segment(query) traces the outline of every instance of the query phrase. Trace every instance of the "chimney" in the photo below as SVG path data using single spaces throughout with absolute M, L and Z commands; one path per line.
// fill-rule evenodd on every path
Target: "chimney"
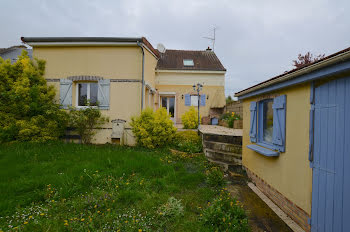
M 207 51 L 211 51 L 212 49 L 208 46 L 209 47 L 205 50 Z

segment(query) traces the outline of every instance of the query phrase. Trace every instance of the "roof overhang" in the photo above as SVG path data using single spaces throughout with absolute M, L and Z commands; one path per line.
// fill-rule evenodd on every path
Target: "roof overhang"
M 71 47 L 82 46 L 139 46 L 140 43 L 143 48 L 147 49 L 153 56 L 159 59 L 159 54 L 147 40 L 146 38 L 142 37 L 134 37 L 136 38 L 128 37 L 21 37 L 22 42 L 33 47 L 53 47 L 51 46 L 60 47 L 58 46 L 66 47 L 73 46 Z
M 337 74 L 350 71 L 350 49 L 347 49 L 345 52 L 341 52 L 337 55 L 332 55 L 320 61 L 299 69 L 291 71 L 268 80 L 246 89 L 239 92 L 235 93 L 235 98 L 236 96 L 240 100 L 273 91 L 281 88 L 288 87 L 294 85 L 327 77 Z
M 156 69 L 156 73 L 187 73 L 204 74 L 224 74 L 227 72 L 225 71 L 208 70 L 182 70 L 182 69 L 180 70 L 176 69 L 176 70 L 171 69 L 165 70 Z

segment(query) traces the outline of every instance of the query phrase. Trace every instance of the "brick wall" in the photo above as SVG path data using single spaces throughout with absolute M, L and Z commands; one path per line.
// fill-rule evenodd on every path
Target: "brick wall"
M 228 112 L 236 112 L 234 113 L 240 115 L 241 119 L 243 119 L 243 104 L 239 101 L 233 101 L 233 102 L 226 104 L 224 112 L 230 111 Z
M 283 211 L 299 225 L 303 229 L 308 232 L 310 231 L 310 226 L 308 223 L 308 219 L 310 215 L 300 208 L 271 186 L 255 174 L 248 169 L 249 168 L 244 167 L 249 177 L 256 186 L 268 197 Z

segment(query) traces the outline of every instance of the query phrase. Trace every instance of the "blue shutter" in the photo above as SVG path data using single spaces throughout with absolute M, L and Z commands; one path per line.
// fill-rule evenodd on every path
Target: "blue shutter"
M 251 102 L 250 107 L 250 134 L 249 132 L 251 142 L 256 142 L 257 140 L 257 103 L 255 102 Z
M 274 98 L 273 107 L 272 105 L 273 111 L 273 143 L 276 149 L 280 151 L 280 152 L 284 152 L 285 150 L 285 141 L 286 121 L 286 95 L 284 95 Z
M 185 94 L 185 106 L 191 106 L 191 99 L 190 94 Z
M 99 108 L 101 109 L 108 110 L 110 105 L 110 100 L 109 102 L 110 94 L 110 80 L 108 79 L 103 79 L 98 81 L 98 98 Z
M 206 104 L 206 95 L 204 94 L 202 95 L 200 95 L 200 106 L 205 106 Z
M 69 106 L 72 106 L 72 81 L 67 79 L 60 79 L 60 103 L 63 109 L 68 109 Z

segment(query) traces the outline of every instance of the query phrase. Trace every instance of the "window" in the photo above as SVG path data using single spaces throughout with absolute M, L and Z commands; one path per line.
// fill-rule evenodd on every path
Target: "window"
M 256 145 L 250 145 L 247 147 L 264 155 L 271 156 L 270 151 L 266 150 L 265 148 L 281 152 L 285 152 L 285 142 L 286 120 L 286 95 L 282 95 L 271 99 L 265 99 L 258 102 L 250 102 L 250 129 L 249 134 L 251 142 L 258 144 Z
M 191 106 L 198 106 L 198 96 L 196 95 L 191 95 Z
M 93 106 L 97 106 L 98 84 L 97 82 L 92 82 L 90 83 L 77 83 L 77 106 L 89 106 L 87 105 Z
M 273 99 L 268 99 L 261 102 L 260 101 L 260 106 L 258 110 L 261 115 L 262 130 L 260 131 L 258 133 L 260 132 L 261 136 L 263 142 L 266 142 L 272 144 L 273 136 L 273 111 L 272 107 L 273 103 Z
M 194 63 L 192 59 L 184 59 L 183 62 L 184 66 L 194 66 Z

